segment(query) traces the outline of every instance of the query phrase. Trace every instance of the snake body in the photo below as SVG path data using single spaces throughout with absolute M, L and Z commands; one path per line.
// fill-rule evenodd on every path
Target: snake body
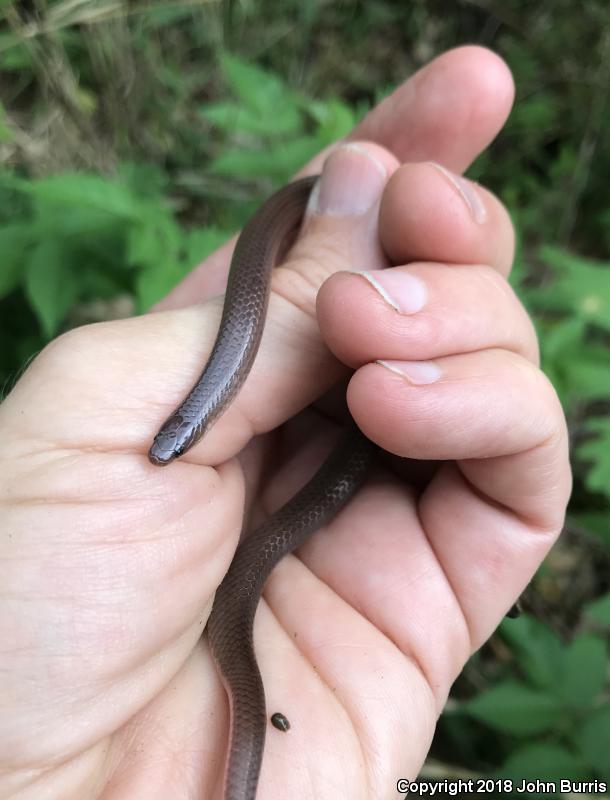
M 264 689 L 253 646 L 253 620 L 264 584 L 272 569 L 282 557 L 301 545 L 310 534 L 332 519 L 359 487 L 366 474 L 372 455 L 372 445 L 352 423 L 345 431 L 335 449 L 310 481 L 290 500 L 239 545 L 229 569 L 217 591 L 207 628 L 211 651 L 229 698 L 231 725 L 224 789 L 224 800 L 255 800 L 267 727 Z M 220 327 L 211 355 L 200 377 L 185 399 L 160 428 L 149 451 L 149 457 L 153 464 L 165 465 L 195 444 L 210 426 L 227 408 L 248 375 L 257 352 L 265 322 L 273 266 L 289 239 L 299 228 L 308 199 L 316 180 L 316 176 L 296 181 L 279 190 L 261 206 L 244 228 L 238 240 L 231 263 Z

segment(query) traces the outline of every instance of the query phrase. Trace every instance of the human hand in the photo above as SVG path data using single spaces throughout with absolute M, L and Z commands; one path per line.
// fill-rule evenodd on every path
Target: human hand
M 382 267 L 373 210 L 343 216 L 329 186 L 331 213 L 313 214 L 288 263 L 276 272 L 266 334 L 250 379 L 233 405 L 197 448 L 165 471 L 149 466 L 145 455 L 151 435 L 204 363 L 218 320 L 219 303 L 77 330 L 58 340 L 32 365 L 0 410 L 0 451 L 5 607 L 0 616 L 6 701 L 0 723 L 1 797 L 29 798 L 214 797 L 219 788 L 226 747 L 226 701 L 201 633 L 217 586 L 232 556 L 241 526 L 244 498 L 253 523 L 292 494 L 328 448 L 332 424 L 310 410 L 278 428 L 326 390 L 344 373 L 320 337 L 314 311 L 318 286 L 333 271 Z M 357 370 L 347 390 L 351 411 L 367 435 L 400 456 L 445 460 L 419 496 L 389 471 L 380 472 L 328 529 L 279 565 L 270 579 L 257 618 L 254 636 L 270 708 L 284 710 L 293 725 L 290 735 L 268 735 L 260 797 L 393 797 L 396 777 L 416 775 L 451 682 L 472 650 L 486 638 L 531 575 L 560 528 L 569 483 L 563 420 L 556 398 L 534 365 L 537 350 L 527 318 L 502 278 L 512 258 L 512 233 L 506 213 L 490 194 L 475 188 L 487 218 L 477 222 L 449 177 L 427 164 L 402 166 L 383 148 L 364 144 L 330 160 L 331 187 L 352 188 L 350 199 L 358 205 L 368 190 L 374 206 L 385 181 L 370 155 L 392 176 L 379 214 L 381 239 L 393 263 L 418 262 L 384 274 L 415 274 L 425 281 L 427 300 L 422 310 L 401 316 L 361 276 L 340 274 L 328 280 L 318 298 L 318 319 L 326 344 Z M 504 65 L 484 50 L 463 47 L 440 58 L 369 115 L 356 135 L 390 148 L 401 161 L 434 160 L 460 172 L 500 129 L 511 103 L 512 86 Z M 167 309 L 210 296 L 227 269 L 227 248 L 168 298 Z M 371 361 L 434 360 L 443 372 L 437 382 L 417 385 Z M 405 301 L 413 303 L 419 292 L 411 282 Z M 271 433 L 245 448 L 253 433 Z

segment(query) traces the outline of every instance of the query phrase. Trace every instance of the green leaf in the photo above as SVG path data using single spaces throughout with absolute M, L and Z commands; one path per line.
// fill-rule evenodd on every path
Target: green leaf
M 135 286 L 139 312 L 146 310 L 165 296 L 184 276 L 186 271 L 179 263 L 179 255 L 182 242 L 182 233 L 172 217 L 160 212 L 151 214 L 130 230 L 128 238 L 127 257 L 128 263 L 138 268 L 138 275 Z
M 25 273 L 25 266 L 27 253 L 32 241 L 31 226 L 26 223 L 18 223 L 0 228 L 0 298 L 4 297 L 20 284 Z
M 542 344 L 544 353 L 546 357 L 556 359 L 564 357 L 566 353 L 572 354 L 578 352 L 582 349 L 584 343 L 586 332 L 586 324 L 584 320 L 576 317 L 567 317 L 545 329 L 545 335 Z
M 78 208 L 91 208 L 121 217 L 133 219 L 141 215 L 141 204 L 127 186 L 97 175 L 81 173 L 63 173 L 31 182 L 21 181 L 21 188 L 33 195 L 36 200 L 45 204 L 42 214 L 50 206 L 55 207 L 59 205 Z
M 502 637 L 516 650 L 519 657 L 519 664 L 529 679 L 537 686 L 543 689 L 554 688 L 557 677 L 557 666 L 563 656 L 563 646 L 560 640 L 551 629 L 531 616 L 523 615 L 516 619 L 503 621 L 499 629 Z
M 586 616 L 610 628 L 610 592 L 597 600 L 590 603 L 586 606 L 585 613 Z
M 578 396 L 580 400 L 599 400 L 610 397 L 610 352 L 603 347 L 587 344 L 575 355 L 565 360 L 564 365 L 565 379 L 573 394 Z
M 512 778 L 517 781 L 525 780 L 530 781 L 537 779 L 544 781 L 551 781 L 565 779 L 576 779 L 589 777 L 586 763 L 578 756 L 572 753 L 562 746 L 548 743 L 531 743 L 523 746 L 512 752 L 499 770 L 500 775 Z
M 288 143 L 277 145 L 270 149 L 270 157 L 275 165 L 275 172 L 279 177 L 282 183 L 286 181 L 321 149 L 322 145 L 319 138 L 314 136 L 304 136 Z
M 557 690 L 560 697 L 570 706 L 578 710 L 590 705 L 603 690 L 608 672 L 608 656 L 605 642 L 599 637 L 592 635 L 581 635 L 572 642 L 565 652 L 558 673 Z
M 262 178 L 269 177 L 274 178 L 279 182 L 287 179 L 291 174 L 297 170 L 319 150 L 321 145 L 318 139 L 314 137 L 302 137 L 284 145 L 275 146 L 262 151 L 250 151 L 239 149 L 227 150 L 211 162 L 209 169 L 211 173 L 240 178 Z
M 153 209 L 150 213 L 140 219 L 137 224 L 131 227 L 128 234 L 127 251 L 127 260 L 130 265 L 139 266 L 144 266 L 160 262 L 177 260 L 182 241 L 182 232 L 172 216 L 161 209 Z
M 149 7 L 145 6 L 142 7 L 143 17 L 143 24 L 148 29 L 160 29 L 179 22 L 185 20 L 192 22 L 193 18 L 193 12 L 192 3 L 187 2 L 184 6 L 178 5 L 172 7 L 170 3 L 165 6 L 162 4 L 158 7 L 151 3 Z
M 110 214 L 101 209 L 84 205 L 78 206 L 65 206 L 61 204 L 40 204 L 36 210 L 33 222 L 34 234 L 38 239 L 47 238 L 62 238 L 70 241 L 72 245 L 80 243 L 84 245 L 88 244 L 95 249 L 101 243 L 104 247 L 107 240 L 123 238 L 126 230 L 133 222 L 123 217 Z
M 610 742 L 610 706 L 606 705 L 589 715 L 584 722 L 581 729 L 576 735 L 575 739 L 579 746 L 583 756 L 589 764 L 601 773 L 605 777 L 610 777 L 610 762 L 608 756 L 608 746 Z
M 238 178 L 269 177 L 269 170 L 275 167 L 268 152 L 260 151 L 251 151 L 240 149 L 227 149 L 212 161 L 209 166 L 209 173 Z
M 610 552 L 610 511 L 587 511 L 569 515 L 570 519 L 580 527 L 593 535 L 599 538 Z
M 23 70 L 31 65 L 31 60 L 29 52 L 22 39 L 18 34 L 4 32 L 0 34 L 0 67 L 5 70 L 9 71 Z
M 311 101 L 306 104 L 307 110 L 318 124 L 318 135 L 327 143 L 334 142 L 349 133 L 356 123 L 356 116 L 352 108 L 338 99 L 331 99 L 326 101 Z
M 607 348 L 589 340 L 587 322 L 580 317 L 571 315 L 557 321 L 538 320 L 543 367 L 563 399 L 574 398 L 578 401 L 604 399 L 610 396 L 610 355 Z
M 302 118 L 295 103 L 284 104 L 272 113 L 264 113 L 257 109 L 252 109 L 236 103 L 228 102 L 220 102 L 215 104 L 210 104 L 200 109 L 200 114 L 211 123 L 227 133 L 247 133 L 252 135 L 272 138 L 296 134 L 302 126 Z
M 539 254 L 541 259 L 555 270 L 557 276 L 551 285 L 535 292 L 537 303 L 542 307 L 570 312 L 589 323 L 593 323 L 610 332 L 610 272 L 609 265 L 601 262 L 596 262 L 550 246 L 543 246 Z
M 552 131 L 557 121 L 558 109 L 557 104 L 549 100 L 548 96 L 542 95 L 526 99 L 522 98 L 520 102 L 515 105 L 511 113 L 510 121 L 511 125 L 522 130 L 525 134 L 529 136 L 542 129 L 546 131 Z
M 231 237 L 231 232 L 224 230 L 210 227 L 205 229 L 193 230 L 188 233 L 186 241 L 186 250 L 184 260 L 186 268 L 189 270 L 195 267 L 203 261 L 209 255 L 225 243 Z
M 86 267 L 79 271 L 78 277 L 79 289 L 79 298 L 86 300 L 109 300 L 116 299 L 118 295 L 125 293 L 125 284 L 117 279 L 107 267 L 105 263 L 91 257 L 79 254 L 75 257 L 82 263 L 86 263 Z
M 168 176 L 158 165 L 129 162 L 122 162 L 117 169 L 119 181 L 126 186 L 131 193 L 139 198 L 154 202 L 163 201 L 164 193 L 168 186 Z
M 295 96 L 281 81 L 279 77 L 253 64 L 248 63 L 228 53 L 224 53 L 221 57 L 221 63 L 224 75 L 242 106 L 261 115 L 273 115 L 277 113 L 281 113 L 284 106 L 295 106 Z
M 62 243 L 58 240 L 46 240 L 38 244 L 31 253 L 27 263 L 26 282 L 25 286 L 27 296 L 38 318 L 46 337 L 52 337 L 57 331 L 59 326 L 78 294 L 76 278 Z
M 14 137 L 13 132 L 8 123 L 8 119 L 5 108 L 0 101 L 0 142 L 10 142 Z
M 175 287 L 184 276 L 184 271 L 178 263 L 164 260 L 147 264 L 144 268 L 140 270 L 135 285 L 138 304 L 137 307 L 140 314 L 162 299 Z
M 588 420 L 585 427 L 589 431 L 598 435 L 594 438 L 587 441 L 578 447 L 576 451 L 580 459 L 591 460 L 592 464 L 585 477 L 585 482 L 590 491 L 603 493 L 610 499 L 610 417 L 597 417 Z
M 543 732 L 552 728 L 561 716 L 562 707 L 556 698 L 547 693 L 532 689 L 515 681 L 506 681 L 485 691 L 468 701 L 462 704 L 461 708 L 469 714 L 497 730 L 515 735 L 526 736 Z

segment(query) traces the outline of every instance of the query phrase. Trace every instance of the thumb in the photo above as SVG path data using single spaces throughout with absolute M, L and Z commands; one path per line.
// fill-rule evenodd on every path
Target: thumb
M 146 453 L 152 434 L 184 397 L 198 377 L 210 353 L 221 316 L 222 298 L 213 298 L 201 305 L 82 327 L 57 338 L 30 367 L 0 408 L 4 429 L 0 444 L 0 455 L 12 456 L 25 442 L 38 441 L 66 449 Z M 399 165 L 391 154 L 378 145 L 349 143 L 338 148 L 327 159 L 306 211 L 302 234 L 284 262 L 272 272 L 272 291 L 264 334 L 252 372 L 231 406 L 184 460 L 217 465 L 242 450 L 252 436 L 272 430 L 324 393 L 341 375 L 343 369 L 323 343 L 314 312 L 318 288 L 334 271 L 370 269 L 384 265 L 377 234 L 378 206 L 386 181 Z
M 379 242 L 377 226 L 380 199 L 388 177 L 399 165 L 393 156 L 379 146 L 367 143 L 350 143 L 340 147 L 329 156 L 310 196 L 300 236 L 286 258 L 272 273 L 272 289 L 268 313 L 261 345 L 251 373 L 240 393 L 225 414 L 205 436 L 196 456 L 210 463 L 239 451 L 253 435 L 269 431 L 292 416 L 326 391 L 341 375 L 342 369 L 321 340 L 316 318 L 316 299 L 319 288 L 332 273 L 342 270 L 374 269 L 383 266 L 385 261 Z
M 388 151 L 371 143 L 350 143 L 341 146 L 331 153 L 324 163 L 321 175 L 311 194 L 305 216 L 300 237 L 291 251 L 287 266 L 293 273 L 310 275 L 313 263 L 321 266 L 324 274 L 314 268 L 314 272 L 321 280 L 315 284 L 309 279 L 311 290 L 305 299 L 313 300 L 313 305 L 306 309 L 313 313 L 319 285 L 334 271 L 362 268 L 363 262 L 377 268 L 386 264 L 379 241 L 378 228 L 379 203 L 388 178 L 398 168 L 398 162 Z M 281 267 L 275 274 L 273 287 L 276 292 L 281 291 L 284 272 Z

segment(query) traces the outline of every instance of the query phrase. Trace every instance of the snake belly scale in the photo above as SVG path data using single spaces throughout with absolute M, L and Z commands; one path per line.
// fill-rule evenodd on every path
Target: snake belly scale
M 351 422 L 328 458 L 309 482 L 290 500 L 239 545 L 229 569 L 216 593 L 207 628 L 211 650 L 229 699 L 231 724 L 224 782 L 224 800 L 255 800 L 263 754 L 267 722 L 264 690 L 253 647 L 253 621 L 265 581 L 278 561 L 303 543 L 308 536 L 335 516 L 363 482 L 372 457 L 373 446 Z M 185 399 L 160 428 L 149 451 L 149 458 L 155 465 L 165 465 L 191 448 L 230 404 L 250 371 L 262 336 L 269 298 L 272 268 L 289 239 L 298 231 L 309 196 L 316 180 L 315 176 L 299 180 L 282 188 L 264 203 L 245 226 L 238 240 L 231 263 L 220 327 L 211 355 L 200 377 Z

